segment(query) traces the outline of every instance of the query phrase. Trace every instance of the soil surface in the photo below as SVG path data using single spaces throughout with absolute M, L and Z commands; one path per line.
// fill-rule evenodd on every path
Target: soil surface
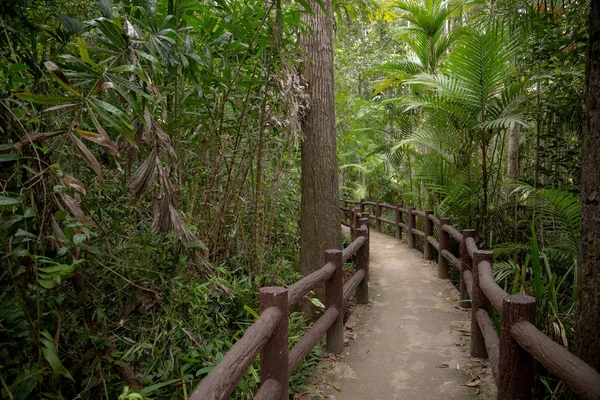
M 336 355 L 330 354 L 314 372 L 306 391 L 295 395 L 294 399 L 314 399 L 318 398 L 360 400 L 380 400 L 403 399 L 411 400 L 474 399 L 495 399 L 495 389 L 489 366 L 484 361 L 468 357 L 470 324 L 470 312 L 460 307 L 458 292 L 448 280 L 440 279 L 436 276 L 436 264 L 423 260 L 422 255 L 394 238 L 371 230 L 370 246 L 370 305 L 355 305 L 346 324 L 346 345 L 344 354 Z

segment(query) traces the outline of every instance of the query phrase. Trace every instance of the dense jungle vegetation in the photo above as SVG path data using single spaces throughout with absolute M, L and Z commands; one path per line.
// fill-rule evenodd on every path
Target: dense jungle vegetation
M 301 18 L 322 2 L 294 0 L 0 0 L 0 254 L 0 378 L 2 398 L 186 398 L 257 316 L 257 291 L 260 286 L 289 284 L 300 278 L 300 195 L 302 122 L 310 107 L 299 39 L 312 31 Z M 494 250 L 496 279 L 508 292 L 533 294 L 538 302 L 537 326 L 568 349 L 574 338 L 581 219 L 580 176 L 590 1 L 583 0 L 398 0 L 333 0 L 335 96 L 340 197 L 410 204 L 451 218 L 456 228 L 477 228 L 480 244 Z M 570 398 L 569 389 L 540 369 L 539 398 Z M 305 380 L 322 352 L 316 349 L 291 380 L 291 392 L 305 390 Z M 259 382 L 257 362 L 236 390 L 235 398 L 250 399 Z M 290 317 L 290 339 L 296 340 L 309 323 L 296 311 Z

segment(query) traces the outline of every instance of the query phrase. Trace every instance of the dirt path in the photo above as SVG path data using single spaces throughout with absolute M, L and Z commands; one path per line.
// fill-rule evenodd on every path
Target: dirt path
M 389 236 L 371 230 L 370 297 L 372 303 L 366 306 L 356 306 L 346 325 L 346 335 L 350 339 L 344 355 L 337 357 L 331 355 L 313 375 L 312 381 L 315 392 L 302 398 L 320 398 L 359 400 L 388 400 L 392 399 L 425 400 L 492 398 L 493 385 L 489 385 L 491 372 L 481 360 L 470 360 L 468 356 L 470 321 L 470 314 L 458 307 L 458 293 L 450 282 L 436 277 L 435 264 L 424 261 L 418 252 L 410 250 L 403 244 Z M 464 386 L 479 375 L 484 381 L 475 387 Z

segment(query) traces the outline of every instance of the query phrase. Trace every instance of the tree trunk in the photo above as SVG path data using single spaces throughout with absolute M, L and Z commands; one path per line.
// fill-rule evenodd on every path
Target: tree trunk
M 590 25 L 590 39 L 587 63 L 587 77 L 582 154 L 581 189 L 582 208 L 581 215 L 581 246 L 578 284 L 577 307 L 576 337 L 575 350 L 577 355 L 600 372 L 600 302 L 600 0 L 592 0 L 591 4 Z
M 333 36 L 333 25 L 331 0 L 324 0 L 325 12 L 320 5 L 321 1 L 308 0 L 313 12 L 302 15 L 302 20 L 313 30 L 300 38 L 300 46 L 305 54 L 303 75 L 308 85 L 310 100 L 310 108 L 302 124 L 301 168 L 300 271 L 304 276 L 324 266 L 324 250 L 329 249 L 341 249 L 341 236 L 339 207 L 338 170 L 336 144 L 334 93 Z
M 507 176 L 508 180 L 512 182 L 516 182 L 519 178 L 519 168 L 518 161 L 520 138 L 520 127 L 521 126 L 517 125 L 510 129 L 508 141 L 508 161 Z

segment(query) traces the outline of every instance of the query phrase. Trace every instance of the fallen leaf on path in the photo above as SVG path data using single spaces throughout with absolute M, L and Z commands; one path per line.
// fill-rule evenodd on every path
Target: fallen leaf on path
M 354 330 L 356 325 L 356 322 L 347 322 L 345 325 L 346 328 L 350 330 Z
M 481 382 L 481 380 L 479 377 L 475 377 L 469 382 L 464 384 L 465 386 L 470 387 L 478 387 Z
M 334 384 L 333 386 L 336 391 L 341 391 L 341 387 L 338 386 Z
M 449 365 L 447 364 L 442 364 L 436 367 L 437 368 L 449 368 Z

